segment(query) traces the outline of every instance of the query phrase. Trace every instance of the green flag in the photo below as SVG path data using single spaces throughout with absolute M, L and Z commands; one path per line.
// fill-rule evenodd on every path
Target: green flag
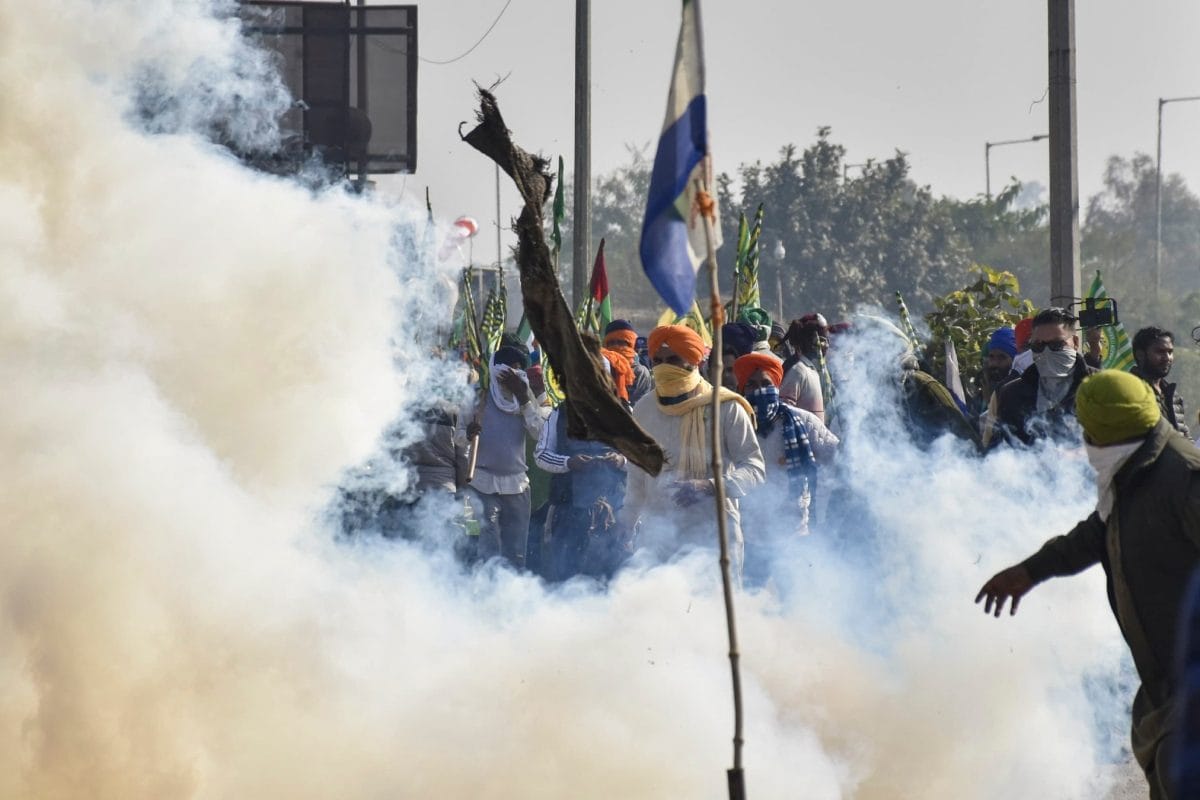
M 476 303 L 473 288 L 473 270 L 469 267 L 463 269 L 458 306 L 455 315 L 449 344 L 452 349 L 462 349 L 467 361 L 476 369 L 482 366 L 482 353 Z
M 499 273 L 498 286 L 490 291 L 486 302 L 480 334 L 487 362 L 500 345 L 500 341 L 503 336 L 507 313 L 507 295 L 503 280 L 503 273 Z
M 921 343 L 920 338 L 913 324 L 906 304 L 900 291 L 895 292 L 899 312 L 900 324 L 900 328 L 907 338 L 915 351 L 920 351 L 921 347 Z
M 559 155 L 558 162 L 558 173 L 552 212 L 553 218 L 553 227 L 551 236 L 553 244 L 553 251 L 556 255 L 561 252 L 562 246 L 561 224 L 565 218 L 565 207 L 563 182 L 564 168 L 563 158 Z
M 604 331 L 613 319 L 604 252 L 605 240 L 601 239 L 590 280 L 588 295 L 576 310 L 576 324 L 579 331 L 590 332 L 602 339 Z
M 1129 370 L 1135 365 L 1131 342 L 1121 322 L 1114 326 L 1108 326 L 1101 328 L 1102 340 L 1102 368 L 1109 369 Z M 1097 269 L 1096 275 L 1085 297 L 1097 300 L 1108 300 L 1108 296 L 1102 281 L 1100 271 Z
M 534 350 L 536 341 L 529 322 L 527 316 L 523 314 L 517 328 L 516 335 L 525 345 L 530 351 Z
M 737 309 L 761 307 L 761 297 L 759 283 L 759 240 L 762 230 L 764 211 L 762 203 L 757 209 L 753 226 L 749 226 L 746 217 L 742 215 L 739 223 L 738 248 L 735 260 L 735 279 L 737 287 Z

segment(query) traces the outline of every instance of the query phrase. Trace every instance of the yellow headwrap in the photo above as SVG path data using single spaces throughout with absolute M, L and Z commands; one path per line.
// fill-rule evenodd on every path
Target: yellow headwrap
M 1147 382 L 1123 370 L 1106 369 L 1084 379 L 1077 391 L 1075 405 L 1076 415 L 1085 432 L 1095 444 L 1104 446 L 1146 435 L 1157 423 L 1161 415 L 1159 406 L 1153 390 Z
M 695 389 L 701 389 L 696 395 L 680 402 L 666 405 L 659 403 L 658 408 L 666 415 L 683 417 L 680 421 L 680 458 L 676 468 L 687 479 L 704 479 L 710 477 L 710 456 L 707 452 L 707 427 L 704 423 L 704 409 L 712 404 L 712 385 L 701 376 L 698 370 L 688 370 L 668 364 L 661 364 L 654 367 L 655 391 L 659 397 L 675 397 L 686 394 Z M 736 402 L 748 413 L 753 425 L 754 415 L 753 409 L 744 397 L 721 386 L 718 395 L 720 403 Z

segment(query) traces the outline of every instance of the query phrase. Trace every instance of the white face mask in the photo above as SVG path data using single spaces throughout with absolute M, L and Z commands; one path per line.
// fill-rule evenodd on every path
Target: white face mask
M 1144 440 L 1140 439 L 1135 441 L 1117 445 L 1101 446 L 1086 444 L 1087 457 L 1096 474 L 1098 497 L 1096 509 L 1101 519 L 1106 521 L 1112 510 L 1115 501 L 1114 480 L 1117 473 L 1125 463 L 1142 444 Z
M 1069 346 L 1057 351 L 1047 348 L 1040 353 L 1033 353 L 1033 360 L 1038 369 L 1038 376 L 1044 378 L 1064 378 L 1070 376 L 1077 358 L 1077 351 Z

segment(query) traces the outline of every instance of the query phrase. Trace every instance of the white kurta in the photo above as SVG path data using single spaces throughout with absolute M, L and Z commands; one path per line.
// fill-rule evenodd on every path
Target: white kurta
M 633 415 L 638 422 L 664 449 L 667 461 L 661 474 L 655 478 L 631 464 L 625 505 L 622 512 L 622 520 L 631 525 L 640 519 L 639 545 L 651 548 L 665 559 L 687 545 L 716 547 L 718 543 L 714 518 L 714 501 L 708 497 L 687 508 L 677 507 L 673 501 L 673 483 L 685 478 L 676 471 L 680 453 L 680 417 L 666 415 L 660 410 L 657 396 L 650 392 L 634 406 Z M 721 406 L 721 440 L 725 482 L 728 531 L 734 558 L 740 563 L 742 537 L 738 499 L 764 482 L 765 474 L 764 460 L 750 416 L 736 402 L 723 402 Z M 705 406 L 705 431 L 710 431 L 711 407 Z

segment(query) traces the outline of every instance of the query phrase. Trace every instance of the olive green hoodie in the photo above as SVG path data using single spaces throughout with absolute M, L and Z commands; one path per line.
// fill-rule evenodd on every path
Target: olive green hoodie
M 1036 584 L 1051 577 L 1073 575 L 1099 562 L 1105 567 L 1110 602 L 1142 682 L 1133 706 L 1133 745 L 1135 754 L 1149 776 L 1159 744 L 1172 728 L 1170 718 L 1176 678 L 1174 665 L 1179 614 L 1189 579 L 1200 562 L 1200 448 L 1178 434 L 1165 419 L 1160 419 L 1115 477 L 1115 505 L 1106 523 L 1094 512 L 1065 535 L 1052 539 L 1022 564 Z

